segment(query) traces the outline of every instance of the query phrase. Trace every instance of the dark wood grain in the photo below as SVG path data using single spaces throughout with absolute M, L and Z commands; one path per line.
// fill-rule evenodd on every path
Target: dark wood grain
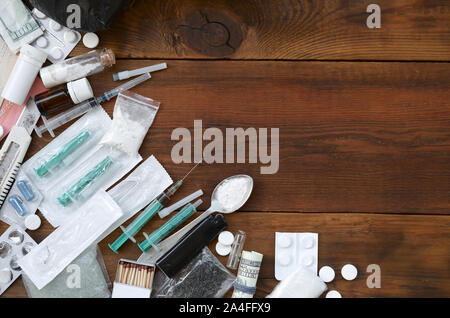
M 448 1 L 411 0 L 380 0 L 376 2 L 381 8 L 381 29 L 368 29 L 365 21 L 369 15 L 365 10 L 370 2 L 333 0 L 281 0 L 271 1 L 257 0 L 245 1 L 223 0 L 155 0 L 149 1 L 137 0 L 135 6 L 116 20 L 109 31 L 99 33 L 102 45 L 112 47 L 119 57 L 134 58 L 203 58 L 329 60 L 427 60 L 450 61 L 450 6 Z M 77 49 L 75 53 L 86 51 Z
M 150 81 L 135 89 L 139 93 L 162 102 L 160 110 L 141 148 L 141 154 L 145 158 L 154 153 L 174 178 L 181 177 L 193 164 L 173 164 L 170 155 L 175 142 L 171 140 L 172 130 L 177 127 L 186 127 L 193 131 L 194 119 L 202 119 L 204 127 L 232 128 L 237 127 L 280 128 L 280 162 L 278 174 L 260 175 L 261 164 L 203 164 L 192 175 L 181 192 L 188 195 L 199 188 L 210 189 L 222 179 L 234 174 L 247 173 L 255 179 L 255 191 L 244 209 L 250 211 L 431 213 L 450 213 L 450 111 L 448 99 L 448 84 L 450 80 L 450 64 L 418 63 L 337 63 L 321 62 L 170 61 L 168 70 L 155 73 Z M 111 72 L 94 76 L 91 81 L 96 91 L 101 92 L 118 84 L 112 82 Z M 155 63 L 147 61 L 119 61 L 113 71 L 136 68 Z M 35 138 L 28 154 L 33 154 L 52 139 L 48 136 L 43 139 Z M 111 115 L 114 102 L 105 103 L 105 108 Z M 201 207 L 206 208 L 209 200 Z
M 329 265 L 336 270 L 336 280 L 328 285 L 328 288 L 340 291 L 344 297 L 450 297 L 450 276 L 449 272 L 450 254 L 449 235 L 450 216 L 385 215 L 348 213 L 329 213 L 325 214 L 309 213 L 251 213 L 239 212 L 225 217 L 231 231 L 243 230 L 247 232 L 245 250 L 254 250 L 264 254 L 256 297 L 263 297 L 272 291 L 277 282 L 274 278 L 274 244 L 275 232 L 319 232 L 319 266 Z M 119 229 L 106 238 L 100 245 L 110 278 L 113 280 L 119 258 L 137 259 L 140 254 L 138 247 L 131 242 L 125 243 L 118 256 L 106 246 L 120 234 Z M 381 289 L 371 289 L 366 286 L 367 273 L 366 269 L 369 264 L 378 264 L 381 268 Z M 359 270 L 358 278 L 352 282 L 344 281 L 340 275 L 340 268 L 347 263 L 353 263 Z M 8 297 L 26 297 L 21 280 L 19 278 L 3 296 Z M 40 241 L 53 230 L 46 224 L 37 233 L 31 232 L 32 237 Z M 154 220 L 143 229 L 149 231 L 162 224 L 161 220 Z M 221 262 L 226 264 L 226 258 L 218 256 Z M 6 227 L 3 223 L 0 227 L 2 233 Z M 214 241 L 209 248 L 214 251 Z

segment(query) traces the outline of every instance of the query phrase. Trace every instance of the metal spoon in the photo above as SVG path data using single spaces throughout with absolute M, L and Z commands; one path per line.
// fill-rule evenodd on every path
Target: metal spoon
M 195 219 L 178 231 L 159 243 L 157 249 L 153 248 L 141 255 L 138 261 L 155 262 L 181 239 L 185 235 L 193 228 L 214 212 L 229 214 L 234 212 L 243 206 L 249 198 L 253 188 L 253 180 L 249 175 L 236 175 L 226 178 L 217 185 L 214 190 L 211 197 L 211 206 L 204 212 Z M 249 187 L 247 192 L 240 202 L 236 202 L 232 209 L 225 208 L 223 202 L 219 202 L 218 194 L 220 187 L 225 183 L 238 178 L 247 178 L 249 182 Z

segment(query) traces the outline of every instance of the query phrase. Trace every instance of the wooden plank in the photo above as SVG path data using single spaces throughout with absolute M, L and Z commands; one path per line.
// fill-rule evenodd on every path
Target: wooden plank
M 195 171 L 181 191 L 186 195 L 200 188 L 209 189 L 224 178 L 234 174 L 247 173 L 255 179 L 255 190 L 244 210 L 249 211 L 351 212 L 421 213 L 450 213 L 450 109 L 448 99 L 448 84 L 450 80 L 450 64 L 422 63 L 373 63 L 213 61 L 170 61 L 168 70 L 155 73 L 150 81 L 134 89 L 139 93 L 162 102 L 160 110 L 141 149 L 144 159 L 153 153 L 175 178 L 182 176 L 193 164 L 174 164 L 170 156 L 172 148 L 177 142 L 171 140 L 171 132 L 178 127 L 186 127 L 193 133 L 194 120 L 202 120 L 203 128 L 218 127 L 224 132 L 228 127 L 280 128 L 280 161 L 278 173 L 262 175 L 260 171 L 261 163 L 249 164 L 204 164 Z M 114 88 L 110 71 L 92 77 L 91 82 L 98 93 Z M 113 71 L 142 67 L 159 61 L 138 61 L 120 60 Z M 52 138 L 34 139 L 29 151 L 29 156 L 42 148 Z M 103 105 L 111 115 L 114 101 Z
M 340 291 L 344 297 L 450 297 L 450 261 L 449 236 L 450 216 L 392 215 L 345 213 L 329 213 L 325 214 L 313 213 L 302 214 L 288 213 L 251 213 L 239 212 L 225 217 L 231 231 L 243 230 L 248 233 L 244 249 L 258 251 L 264 255 L 256 297 L 262 297 L 269 293 L 277 283 L 274 279 L 274 243 L 275 231 L 284 232 L 319 232 L 319 266 L 328 265 L 336 270 L 336 279 L 327 287 Z M 125 243 L 118 256 L 106 246 L 121 233 L 117 230 L 107 238 L 100 245 L 110 278 L 114 277 L 118 260 L 122 258 L 137 259 L 140 254 L 138 247 L 131 242 Z M 367 276 L 366 269 L 369 264 L 379 264 L 381 269 L 381 289 L 369 289 L 366 285 Z M 342 266 L 347 263 L 351 263 L 358 267 L 359 275 L 356 280 L 349 282 L 342 279 L 339 273 Z M 26 297 L 20 278 L 1 296 L 8 297 Z M 30 233 L 39 242 L 52 231 L 47 222 L 36 232 Z M 161 225 L 162 221 L 158 219 L 147 225 L 143 230 L 150 231 Z M 0 224 L 1 233 L 7 228 L 6 224 Z M 226 257 L 218 257 L 222 264 L 226 262 Z M 214 251 L 214 241 L 209 247 Z M 137 239 L 143 239 L 141 233 Z
M 155 0 L 151 1 L 137 1 L 133 8 L 126 12 L 116 20 L 109 31 L 99 33 L 102 46 L 112 47 L 120 58 L 209 58 L 254 59 L 323 60 L 427 60 L 450 61 L 450 6 L 446 0 L 426 1 L 392 0 L 380 0 L 376 2 L 381 8 L 381 29 L 370 29 L 366 26 L 368 2 L 331 0 L 284 0 L 270 1 L 256 0 L 252 1 L 212 0 Z M 76 49 L 75 54 L 79 53 L 88 49 Z

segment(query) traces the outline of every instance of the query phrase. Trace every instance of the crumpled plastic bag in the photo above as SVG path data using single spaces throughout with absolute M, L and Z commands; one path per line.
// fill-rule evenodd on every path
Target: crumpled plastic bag
M 104 30 L 108 29 L 114 18 L 133 4 L 135 0 L 27 0 L 29 6 L 34 7 L 62 25 L 67 26 L 80 31 L 94 32 L 100 30 Z M 78 5 L 81 12 L 80 27 L 72 27 L 71 25 L 67 25 L 67 19 L 75 12 L 71 10 L 68 10 L 68 6 L 73 4 Z
M 158 271 L 153 284 L 152 298 L 222 298 L 232 286 L 236 278 L 231 272 L 226 269 L 224 265 L 219 262 L 209 249 L 206 246 L 193 260 L 171 279 L 160 271 Z

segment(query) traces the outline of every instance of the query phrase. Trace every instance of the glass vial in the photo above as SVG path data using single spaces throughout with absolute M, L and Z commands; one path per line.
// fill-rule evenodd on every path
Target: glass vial
M 47 57 L 46 53 L 27 44 L 25 44 L 21 49 L 20 54 L 4 88 L 1 95 L 5 99 L 11 102 L 19 105 L 23 105 L 39 71 Z
M 106 48 L 101 50 L 94 50 L 89 52 L 43 68 L 40 71 L 40 76 L 45 87 L 49 88 L 95 74 L 101 72 L 107 67 L 111 67 L 115 62 L 115 56 L 112 50 Z
M 85 78 L 84 78 L 62 85 L 61 85 L 40 94 L 36 95 L 34 99 L 37 107 L 41 114 L 45 116 L 59 112 L 82 102 L 93 97 L 93 91 L 89 81 Z
M 233 242 L 231 247 L 231 251 L 226 265 L 229 268 L 234 270 L 237 269 L 240 259 L 243 248 L 245 242 L 246 234 L 244 231 L 239 230 L 236 234 Z

